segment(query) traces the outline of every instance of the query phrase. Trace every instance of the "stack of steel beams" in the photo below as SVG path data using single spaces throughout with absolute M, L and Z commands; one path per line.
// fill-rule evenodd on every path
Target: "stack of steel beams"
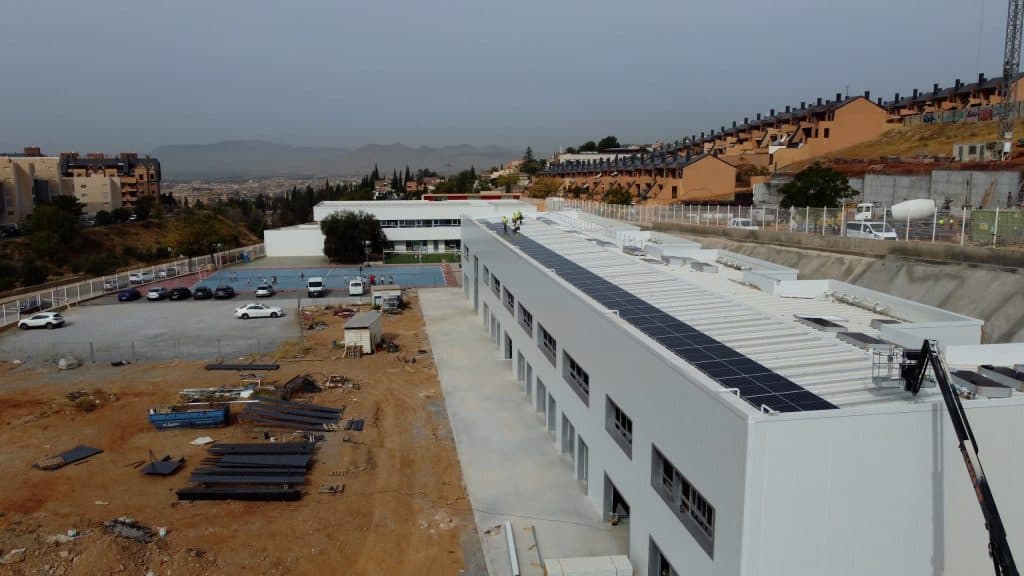
M 268 428 L 278 428 L 307 431 L 338 431 L 343 409 L 296 402 L 265 398 L 261 398 L 258 402 L 248 404 L 239 419 L 252 425 Z
M 176 492 L 180 500 L 299 500 L 302 491 L 295 487 L 305 483 L 308 470 L 311 465 L 316 444 L 309 442 L 216 444 L 209 449 L 209 455 L 191 475 L 189 480 L 195 485 Z

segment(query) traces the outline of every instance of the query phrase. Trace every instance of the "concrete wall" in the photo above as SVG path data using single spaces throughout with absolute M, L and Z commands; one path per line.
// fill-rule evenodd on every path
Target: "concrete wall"
M 722 248 L 798 269 L 802 279 L 835 279 L 983 320 L 982 341 L 988 343 L 1024 341 L 1024 270 L 1024 253 L 1018 250 L 983 248 L 807 236 L 764 231 L 724 230 L 708 236 L 683 233 L 684 237 L 691 238 L 710 248 Z M 698 227 L 669 226 L 660 228 L 703 230 Z
M 264 231 L 264 241 L 266 248 L 266 256 L 271 257 L 296 256 L 324 256 L 324 236 L 318 224 L 312 224 L 276 229 L 269 229 Z

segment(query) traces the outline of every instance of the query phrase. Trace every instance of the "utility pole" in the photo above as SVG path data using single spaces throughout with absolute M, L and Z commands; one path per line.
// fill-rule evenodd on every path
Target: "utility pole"
M 1017 96 L 1017 81 L 1020 65 L 1021 35 L 1024 28 L 1024 0 L 1008 0 L 1008 11 L 1004 49 L 1003 80 L 1000 94 L 1002 106 L 1000 117 L 1000 132 L 999 136 L 1003 141 L 1003 147 L 1001 153 L 1003 160 L 1008 160 L 1012 153 L 1014 124 L 1016 118 Z

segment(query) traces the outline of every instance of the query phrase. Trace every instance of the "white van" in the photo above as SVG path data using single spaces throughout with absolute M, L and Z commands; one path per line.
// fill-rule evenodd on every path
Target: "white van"
M 348 288 L 348 292 L 350 296 L 362 296 L 364 293 L 364 283 L 361 278 L 357 278 L 350 281 Z
M 734 228 L 757 230 L 761 228 L 758 225 L 754 224 L 750 218 L 743 218 L 735 217 L 729 219 L 727 227 Z
M 846 227 L 846 236 L 852 238 L 866 238 L 873 239 L 894 240 L 898 239 L 897 234 L 894 228 L 885 222 L 859 221 L 861 222 L 847 222 Z
M 323 277 L 310 277 L 307 281 L 307 293 L 309 297 L 314 298 L 323 296 L 325 293 L 325 286 Z

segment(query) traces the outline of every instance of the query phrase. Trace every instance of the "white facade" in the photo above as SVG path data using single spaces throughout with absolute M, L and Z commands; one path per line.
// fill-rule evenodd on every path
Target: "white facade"
M 514 244 L 479 221 L 463 221 L 463 267 L 466 293 L 501 355 L 508 359 L 533 407 L 544 415 L 554 448 L 568 454 L 582 489 L 597 509 L 609 514 L 613 491 L 629 504 L 629 519 L 616 529 L 629 530 L 629 557 L 639 574 L 658 574 L 655 557 L 661 555 L 678 575 L 954 575 L 990 573 L 986 532 L 948 417 L 934 387 L 913 398 L 899 388 L 881 388 L 872 382 L 872 354 L 795 321 L 795 313 L 841 318 L 851 329 L 882 337 L 870 324 L 873 318 L 899 318 L 920 336 L 926 322 L 954 332 L 960 346 L 980 331 L 981 322 L 929 307 L 900 309 L 893 299 L 886 313 L 844 303 L 824 285 L 797 298 L 786 298 L 741 284 L 744 272 L 720 263 L 717 274 L 657 264 L 622 253 L 620 247 L 566 225 L 546 213 L 541 219 L 528 219 L 523 234 L 780 374 L 839 408 L 809 412 L 763 413 L 516 248 Z M 1012 448 L 1024 429 L 1024 402 L 1017 397 L 965 401 L 993 490 L 1014 548 L 1024 545 L 1024 496 L 1015 486 L 1024 476 L 1024 462 Z M 713 509 L 710 537 L 689 514 L 677 514 L 662 496 L 659 458 L 666 461 Z M 739 255 L 690 247 L 696 261 L 711 262 Z M 630 419 L 630 441 L 608 421 L 616 409 Z M 587 374 L 587 393 L 566 375 L 573 363 Z M 553 358 L 541 349 L 541 327 L 556 340 Z M 532 317 L 528 330 L 521 307 Z
M 459 251 L 461 237 L 460 218 L 464 215 L 471 218 L 510 217 L 517 211 L 525 214 L 534 214 L 537 208 L 531 203 L 514 200 L 451 200 L 435 201 L 409 200 L 405 201 L 325 201 L 314 206 L 314 223 L 265 231 L 264 239 L 268 256 L 322 256 L 324 239 L 317 223 L 332 214 L 340 212 L 365 212 L 373 215 L 380 221 L 387 240 L 384 252 L 422 252 L 431 253 Z

